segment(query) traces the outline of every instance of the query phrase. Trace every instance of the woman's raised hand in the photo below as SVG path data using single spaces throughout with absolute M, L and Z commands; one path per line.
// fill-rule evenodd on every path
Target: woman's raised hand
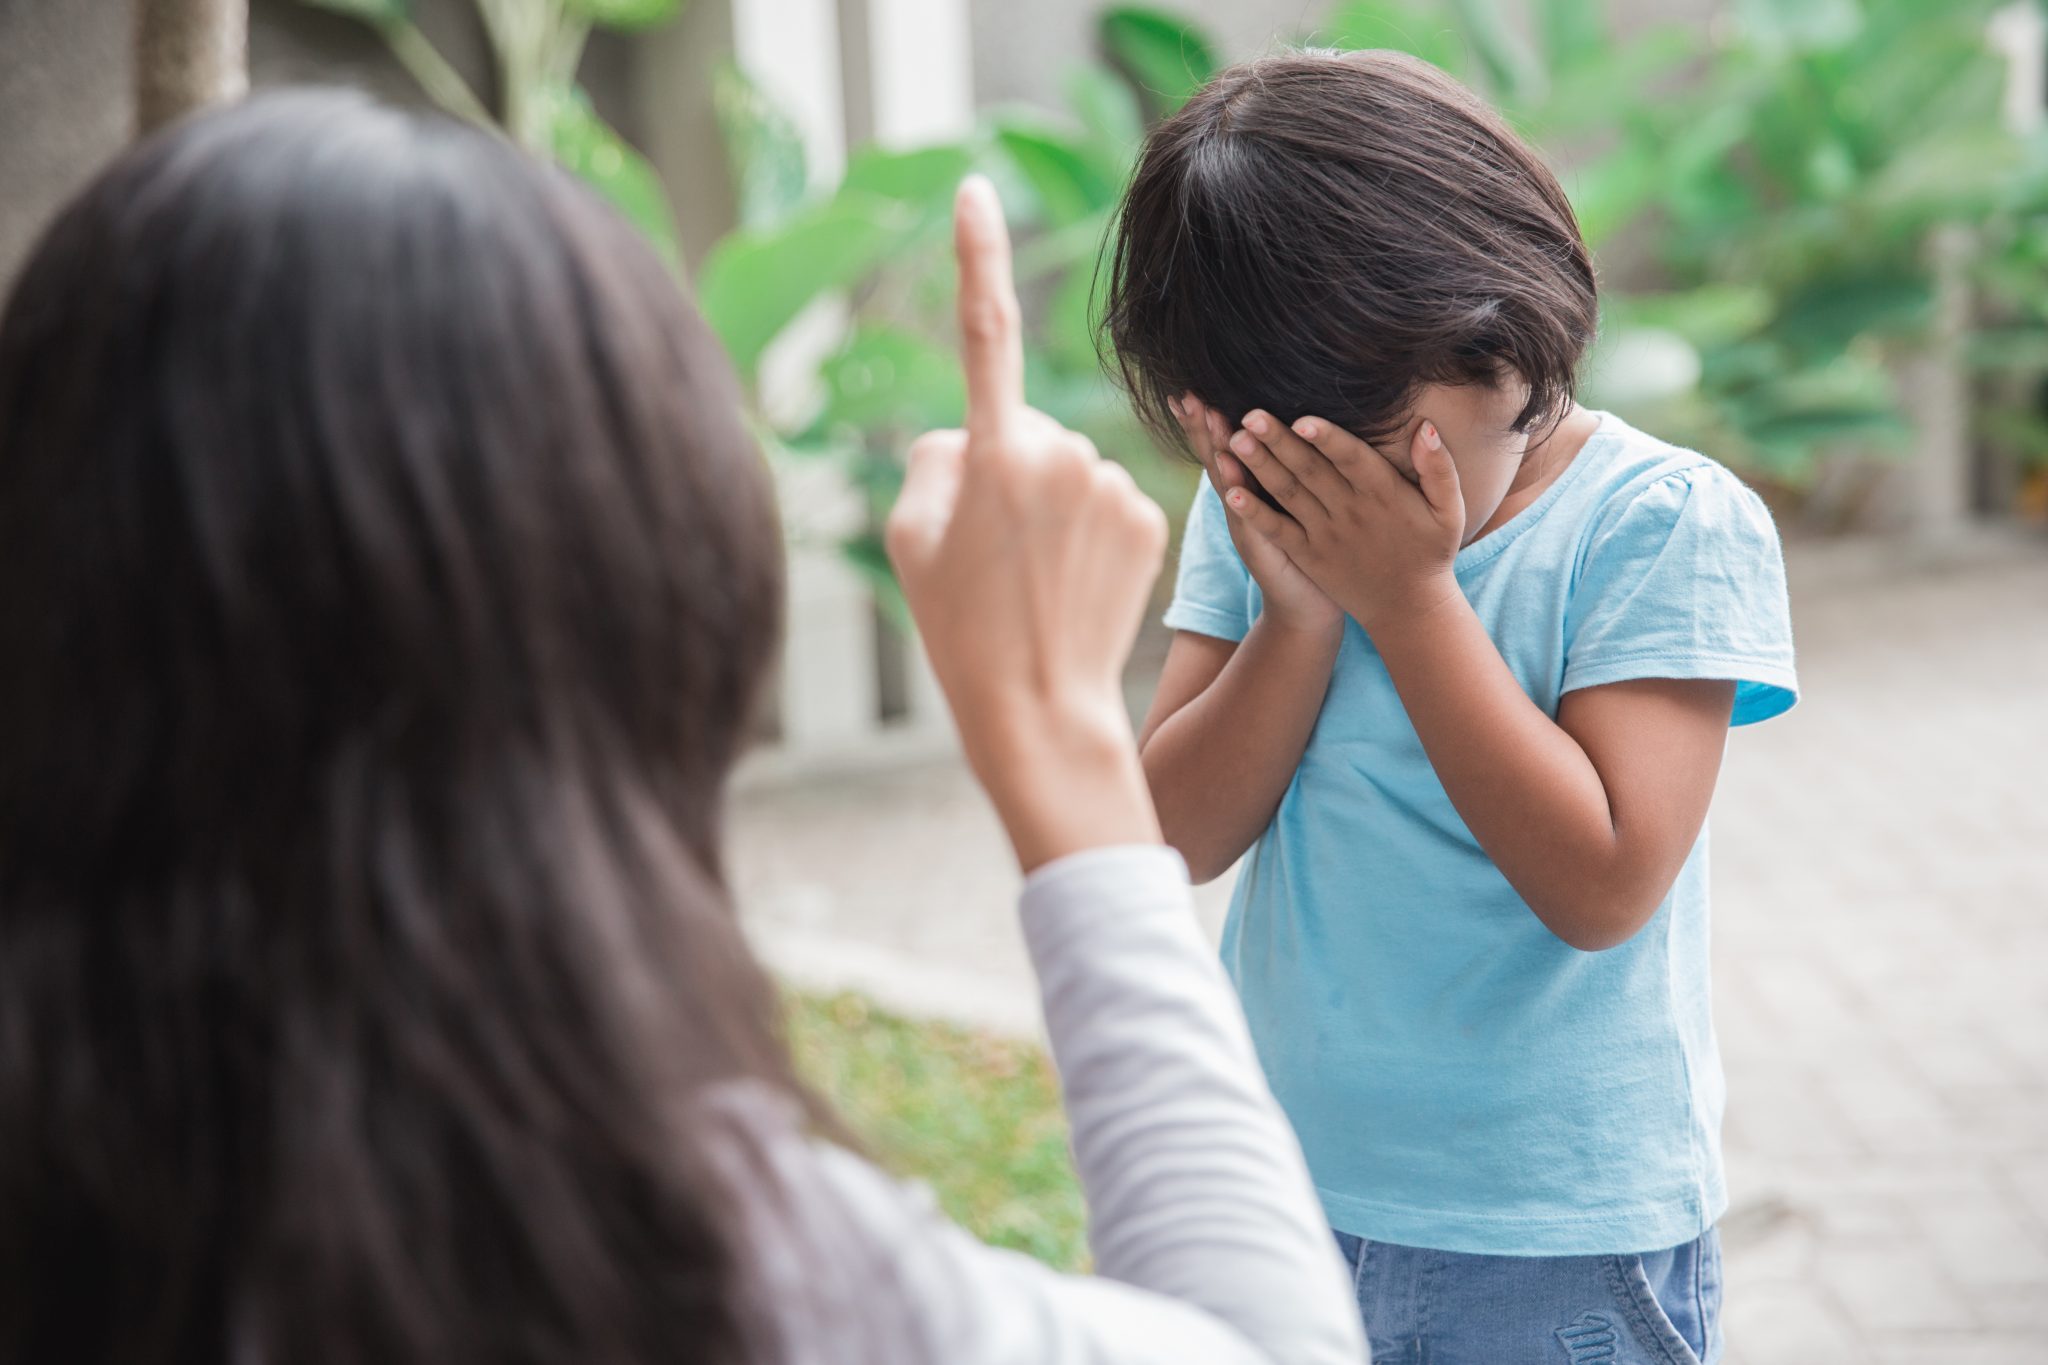
M 1101 459 L 1090 441 L 1025 404 L 1019 308 L 1011 276 L 1009 239 L 994 188 L 978 175 L 963 183 L 954 207 L 960 330 L 967 391 L 966 428 L 928 433 L 911 446 L 906 482 L 887 526 L 889 554 L 959 729 L 968 759 L 997 807 L 1026 870 L 1083 848 L 1160 840 L 1122 697 L 1121 675 L 1162 560 L 1167 535 L 1164 517 L 1120 465 Z

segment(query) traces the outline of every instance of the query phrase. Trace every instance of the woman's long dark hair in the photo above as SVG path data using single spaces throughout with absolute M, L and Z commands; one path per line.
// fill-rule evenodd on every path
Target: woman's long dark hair
M 771 991 L 728 914 L 718 857 L 722 788 L 778 631 L 780 543 L 765 478 L 719 349 L 647 246 L 584 189 L 485 133 L 336 93 L 285 93 L 191 121 L 123 156 L 50 227 L 0 324 L 0 1357 L 11 1362 L 727 1362 L 753 1355 L 739 1212 L 720 1163 L 706 1088 L 746 1078 L 795 1094 Z

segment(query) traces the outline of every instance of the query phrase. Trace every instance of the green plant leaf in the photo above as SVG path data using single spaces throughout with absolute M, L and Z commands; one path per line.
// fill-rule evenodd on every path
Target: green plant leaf
M 898 628 L 907 631 L 914 629 L 914 622 L 880 535 L 871 531 L 862 531 L 843 541 L 840 548 L 845 560 L 855 568 L 875 594 L 877 604 Z
M 1609 42 L 1606 18 L 1600 0 L 1537 0 L 1535 11 L 1536 27 L 1544 58 L 1552 78 L 1586 64 L 1606 50 Z
M 561 0 L 564 10 L 605 28 L 628 31 L 652 28 L 675 18 L 683 9 L 683 0 Z
M 1735 12 L 1742 36 L 1767 54 L 1778 55 L 1841 48 L 1855 39 L 1862 32 L 1864 15 L 1858 0 L 1737 0 Z
M 973 155 L 963 146 L 947 144 L 904 151 L 892 151 L 870 146 L 853 154 L 841 186 L 842 192 L 875 195 L 925 211 L 948 211 L 957 186 L 972 167 Z
M 1587 244 L 1597 247 L 1639 217 L 1657 196 L 1663 184 L 1663 167 L 1659 158 L 1645 145 L 1629 143 L 1590 163 L 1568 171 L 1562 177 Z
M 2012 325 L 1985 329 L 1969 339 L 1966 350 L 1966 360 L 1975 370 L 2010 373 L 2048 373 L 2048 327 L 2037 325 Z
M 869 195 L 842 194 L 771 228 L 741 228 L 722 239 L 712 250 L 699 273 L 697 302 L 742 373 L 751 374 L 769 342 L 814 299 L 850 285 L 866 275 L 903 240 L 916 218 L 897 203 Z
M 662 184 L 649 163 L 597 115 L 582 87 L 544 87 L 536 93 L 535 102 L 551 153 L 565 167 L 594 187 L 642 232 L 671 266 L 680 269 L 681 257 L 674 220 Z
M 1048 358 L 1065 369 L 1093 374 L 1098 364 L 1092 313 L 1095 279 L 1094 261 L 1078 261 L 1068 270 L 1048 302 L 1045 318 L 1044 349 Z
M 1164 10 L 1133 6 L 1108 9 L 1099 18 L 1098 30 L 1102 46 L 1113 62 L 1131 78 L 1162 114 L 1177 110 L 1192 93 L 1208 81 L 1220 67 L 1211 43 L 1194 24 Z
M 1864 6 L 1857 0 L 1736 0 L 1735 16 L 1743 37 L 1767 53 L 1800 53 L 1844 47 L 1864 31 Z
M 381 26 L 402 22 L 410 17 L 408 0 L 300 0 L 309 7 L 326 10 L 353 18 L 375 26 Z
M 999 121 L 995 140 L 1028 182 L 1048 222 L 1061 227 L 1085 219 L 1114 203 L 1119 187 L 1067 136 L 1038 125 L 1012 118 Z
M 1409 53 L 1454 74 L 1465 75 L 1469 66 L 1466 45 L 1456 29 L 1442 14 L 1397 0 L 1346 0 L 1316 29 L 1316 40 L 1342 50 L 1392 49 Z
M 839 424 L 869 430 L 887 427 L 908 431 L 957 426 L 963 420 L 965 408 L 964 386 L 957 355 L 912 332 L 895 326 L 863 323 L 821 368 L 828 395 L 821 425 Z
M 806 157 L 801 135 L 792 121 L 738 65 L 728 61 L 719 64 L 713 79 L 714 108 L 731 169 L 742 227 L 762 227 L 784 220 L 804 198 L 807 187 Z
M 1808 354 L 1833 354 L 1864 335 L 1905 333 L 1924 325 L 1931 315 L 1934 288 L 1925 274 L 1878 273 L 1815 278 L 1783 299 L 1771 327 L 1772 335 L 1785 346 Z
M 1079 64 L 1069 72 L 1064 87 L 1068 100 L 1089 135 L 1088 152 L 1110 179 L 1122 184 L 1144 135 L 1143 112 L 1132 88 L 1104 66 Z
M 2011 188 L 2023 165 L 2023 149 L 2018 139 L 1996 124 L 1936 131 L 1903 150 L 1871 183 L 1870 203 L 1887 211 L 1905 213 L 1924 220 L 1950 220 L 1978 217 Z
M 1493 92 L 1504 102 L 1519 105 L 1539 99 L 1544 87 L 1543 74 L 1535 57 L 1513 26 L 1505 21 L 1495 0 L 1448 0 L 1462 28 L 1466 46 L 1479 63 Z
M 1611 303 L 1608 311 L 1631 326 L 1668 329 L 1683 336 L 1697 347 L 1712 348 L 1730 345 L 1759 331 L 1771 318 L 1774 300 L 1768 290 L 1756 285 L 1710 284 L 1683 291 L 1658 294 L 1634 294 L 1622 296 Z

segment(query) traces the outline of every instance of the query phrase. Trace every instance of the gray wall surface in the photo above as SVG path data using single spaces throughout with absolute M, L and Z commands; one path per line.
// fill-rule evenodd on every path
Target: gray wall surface
M 0 0 L 0 293 L 5 288 L 54 211 L 132 137 L 132 0 Z M 253 0 L 250 19 L 250 65 L 254 87 L 311 82 L 358 86 L 399 104 L 425 104 L 417 85 L 390 57 L 380 39 L 360 23 L 292 0 Z M 488 50 L 471 0 L 414 0 L 413 9 L 424 32 L 487 102 L 495 96 Z M 597 105 L 630 139 L 638 135 L 637 104 L 630 96 L 627 45 L 595 34 L 582 73 Z

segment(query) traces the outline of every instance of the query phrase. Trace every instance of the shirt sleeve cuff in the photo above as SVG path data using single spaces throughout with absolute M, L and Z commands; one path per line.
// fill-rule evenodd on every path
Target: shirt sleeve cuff
M 1249 633 L 1250 623 L 1244 617 L 1182 599 L 1175 599 L 1162 618 L 1163 624 L 1173 630 L 1190 632 L 1232 641 L 1240 641 Z
M 1087 849 L 1052 861 L 1033 871 L 1026 879 L 1021 898 L 1022 912 L 1027 919 L 1079 907 L 1120 910 L 1143 904 L 1186 905 L 1190 878 L 1185 862 L 1177 851 L 1163 844 L 1131 844 Z

